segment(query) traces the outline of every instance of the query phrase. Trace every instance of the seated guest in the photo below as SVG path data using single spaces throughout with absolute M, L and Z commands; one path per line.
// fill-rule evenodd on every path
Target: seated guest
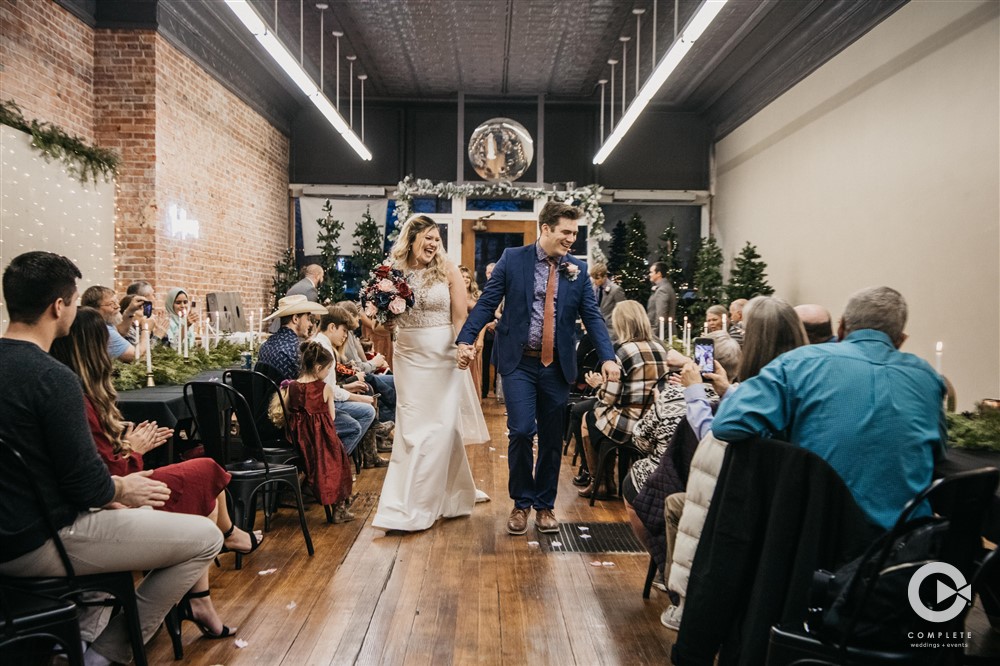
M 721 305 L 711 305 L 706 312 L 705 324 L 709 333 L 723 330 L 723 317 L 728 313 L 725 307 Z
M 828 310 L 822 306 L 814 304 L 801 304 L 794 308 L 803 324 L 810 344 L 817 344 L 838 341 L 838 337 L 833 334 L 831 316 Z
M 931 482 L 934 462 L 943 453 L 947 435 L 943 401 L 945 389 L 943 380 L 926 361 L 898 350 L 906 338 L 907 305 L 901 293 L 883 286 L 864 289 L 852 295 L 841 318 L 839 344 L 810 345 L 787 353 L 765 366 L 758 376 L 744 382 L 738 392 L 721 406 L 712 428 L 717 438 L 730 442 L 760 434 L 768 437 L 779 436 L 819 454 L 839 473 L 871 520 L 886 529 L 892 526 L 906 502 Z
M 0 503 L 0 575 L 25 577 L 67 575 L 53 541 L 48 538 L 43 512 L 47 511 L 78 574 L 149 571 L 135 592 L 144 640 L 150 639 L 171 607 L 193 587 L 224 543 L 217 526 L 204 517 L 153 511 L 139 511 L 120 507 L 162 506 L 170 497 L 170 489 L 162 482 L 149 478 L 149 471 L 113 477 L 98 455 L 88 426 L 82 389 L 74 372 L 48 354 L 52 341 L 68 334 L 76 314 L 78 268 L 64 257 L 46 252 L 31 252 L 15 257 L 3 273 L 3 296 L 11 321 L 0 343 L 0 364 L 6 377 L 31 378 L 9 383 L 0 394 L 0 436 L 5 446 L 18 448 L 47 501 L 47 508 L 36 504 L 29 479 L 11 464 L 0 465 L 0 485 L 4 490 L 4 501 Z M 93 640 L 84 657 L 87 664 L 129 663 L 132 657 L 124 615 L 118 613 L 97 636 L 84 635 L 84 640 Z
M 666 349 L 653 336 L 646 313 L 638 302 L 627 300 L 617 305 L 612 317 L 612 326 L 618 341 L 616 355 L 622 367 L 621 380 L 604 384 L 600 374 L 591 372 L 586 375 L 588 384 L 597 389 L 597 402 L 593 410 L 586 415 L 582 430 L 585 456 L 592 475 L 597 475 L 597 453 L 605 440 L 620 444 L 628 440 L 658 380 L 668 369 Z M 589 487 L 580 491 L 580 495 L 589 496 L 591 491 L 597 493 L 602 482 L 608 495 L 615 493 L 613 474 L 602 480 L 595 477 Z
M 665 512 L 667 562 L 665 573 L 668 588 L 680 596 L 680 603 L 671 605 L 661 614 L 661 623 L 669 628 L 678 629 L 683 615 L 683 600 L 686 595 L 688 577 L 724 455 L 724 444 L 706 435 L 711 431 L 713 417 L 707 388 L 695 363 L 686 363 L 679 378 L 685 387 L 686 419 L 700 443 L 691 460 L 685 491 L 666 497 Z M 738 371 L 740 379 L 749 379 L 758 375 L 763 367 L 780 355 L 807 344 L 803 328 L 791 306 L 781 299 L 772 297 L 757 297 L 749 301 L 745 309 L 745 339 Z M 731 386 L 726 368 L 716 360 L 714 373 L 704 373 L 704 378 L 710 380 L 715 393 L 721 396 L 723 406 L 742 391 L 737 383 Z
M 662 552 L 664 532 L 664 501 L 668 495 L 683 490 L 687 477 L 687 468 L 694 450 L 681 451 L 680 443 L 675 440 L 674 433 L 685 420 L 686 412 L 685 392 L 682 386 L 668 382 L 658 393 L 653 403 L 637 424 L 633 434 L 633 444 L 648 455 L 635 461 L 623 483 L 622 494 L 633 530 L 651 552 L 658 555 Z M 707 336 L 713 339 L 715 347 L 715 360 L 731 376 L 735 376 L 741 359 L 740 346 L 725 333 L 718 331 Z M 686 365 L 691 360 L 672 350 L 668 350 L 668 359 L 673 367 Z M 711 404 L 717 403 L 718 397 L 710 387 L 704 393 Z M 658 587 L 665 590 L 665 581 L 661 573 L 657 577 Z M 642 500 L 636 503 L 641 491 Z M 668 450 L 673 441 L 673 448 Z
M 378 416 L 381 423 L 394 422 L 395 418 L 396 398 L 396 392 L 394 379 L 393 375 L 377 374 L 375 372 L 388 366 L 383 357 L 377 357 L 371 361 L 367 360 L 360 342 L 354 333 L 360 326 L 360 309 L 356 303 L 351 301 L 342 301 L 337 305 L 345 310 L 350 318 L 348 336 L 343 345 L 334 349 L 339 362 L 352 367 L 363 373 L 364 381 L 372 388 L 373 392 L 380 395 L 378 407 Z
M 347 391 L 337 384 L 335 370 L 327 374 L 324 380 L 333 392 L 335 411 L 334 426 L 348 454 L 352 453 L 375 420 L 374 399 L 369 395 Z M 320 344 L 334 356 L 334 347 L 342 345 L 348 334 L 348 327 L 351 321 L 349 315 L 341 308 L 333 305 L 322 317 L 318 326 L 318 331 L 312 340 Z
M 171 428 L 157 428 L 156 423 L 145 422 L 133 427 L 125 423 L 115 403 L 117 394 L 112 384 L 112 362 L 106 351 L 107 331 L 100 313 L 92 308 L 80 308 L 68 336 L 55 339 L 50 353 L 74 371 L 82 383 L 88 424 L 99 454 L 111 473 L 120 476 L 143 471 L 143 454 L 161 445 L 171 437 L 173 432 Z M 262 538 L 261 533 L 249 534 L 234 525 L 227 511 L 225 489 L 231 476 L 211 458 L 198 458 L 154 469 L 149 477 L 167 484 L 171 491 L 170 497 L 159 510 L 207 517 L 214 522 L 222 533 L 227 548 L 245 553 L 254 551 Z M 236 628 L 226 627 L 219 618 L 209 596 L 208 568 L 181 601 L 182 618 L 195 623 L 207 638 L 225 638 L 235 633 Z
M 164 344 L 175 349 L 180 349 L 182 327 L 186 326 L 187 345 L 192 349 L 195 345 L 195 339 L 194 324 L 198 323 L 193 303 L 184 289 L 174 288 L 169 291 L 165 299 L 165 306 L 168 317 L 168 323 L 164 338 Z
M 315 303 L 319 302 L 318 289 L 319 285 L 323 282 L 325 273 L 323 268 L 317 264 L 311 264 L 302 268 L 300 272 L 301 279 L 289 288 L 284 296 L 303 296 L 309 301 Z M 277 332 L 281 326 L 280 319 L 275 318 L 272 322 L 269 332 L 273 334 Z M 275 316 L 272 313 L 271 317 L 265 318 L 265 320 Z
M 165 333 L 165 327 L 157 320 L 152 318 L 153 305 L 156 301 L 152 285 L 148 281 L 140 280 L 130 284 L 126 291 L 126 297 L 130 296 L 134 297 L 131 303 L 132 322 L 139 325 L 131 327 L 129 333 L 122 332 L 133 344 L 138 343 L 141 338 L 137 333 L 141 330 L 143 324 L 148 322 L 150 329 L 150 335 L 155 338 L 161 338 Z M 127 317 L 123 305 L 123 318 Z M 134 340 L 131 336 L 136 336 Z
M 114 291 L 109 288 L 100 286 L 90 286 L 81 297 L 81 306 L 93 308 L 101 313 L 105 321 L 109 337 L 108 344 L 108 352 L 112 359 L 127 362 L 132 362 L 138 357 L 145 354 L 145 346 L 141 344 L 134 344 L 128 341 L 121 333 L 118 327 L 122 320 L 122 316 Z
M 743 311 L 748 299 L 740 298 L 731 302 L 729 308 L 729 335 L 738 343 L 742 346 L 743 340 Z
M 304 295 L 291 295 L 279 300 L 278 308 L 264 320 L 277 319 L 280 323 L 280 329 L 268 338 L 260 347 L 256 370 L 261 371 L 260 365 L 267 366 L 271 372 L 263 372 L 275 379 L 290 380 L 297 379 L 299 372 L 299 346 L 302 340 L 308 339 L 312 326 L 311 316 L 321 316 L 326 313 L 326 308 L 316 303 L 310 302 Z

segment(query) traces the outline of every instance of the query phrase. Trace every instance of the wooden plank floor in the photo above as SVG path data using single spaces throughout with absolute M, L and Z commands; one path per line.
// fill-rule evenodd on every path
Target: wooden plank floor
M 246 648 L 237 648 L 234 639 L 206 640 L 191 623 L 184 623 L 185 664 L 279 664 L 291 666 L 313 664 L 666 664 L 675 633 L 660 626 L 659 615 L 668 602 L 665 594 L 654 589 L 650 601 L 640 598 L 649 558 L 642 554 L 601 555 L 599 559 L 616 563 L 614 567 L 593 567 L 594 555 L 544 552 L 527 544 L 534 539 L 533 521 L 526 537 L 507 536 L 504 525 L 512 505 L 506 493 L 507 471 L 504 407 L 491 398 L 483 403 L 493 442 L 467 448 L 477 486 L 488 493 L 494 501 L 477 505 L 471 517 L 442 521 L 424 533 L 388 536 L 370 526 L 385 470 L 364 470 L 354 488 L 361 496 L 355 510 L 358 520 L 342 525 L 327 525 L 321 507 L 310 505 L 307 514 L 316 554 L 307 556 L 294 511 L 280 510 L 262 548 L 245 559 L 242 571 L 233 570 L 233 555 L 221 556 L 222 568 L 211 571 L 214 601 L 225 623 L 240 627 L 236 637 L 247 642 Z M 574 473 L 565 457 L 555 515 L 565 521 L 626 521 L 622 501 L 600 502 L 591 509 L 570 482 Z M 169 638 L 163 630 L 148 645 L 150 664 L 174 663 Z

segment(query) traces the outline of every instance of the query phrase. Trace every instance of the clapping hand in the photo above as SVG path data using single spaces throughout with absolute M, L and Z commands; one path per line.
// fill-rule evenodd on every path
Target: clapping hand
M 602 386 L 604 382 L 603 377 L 600 373 L 594 372 L 587 372 L 584 376 L 586 383 L 593 388 L 598 388 Z
M 162 445 L 172 436 L 173 432 L 172 428 L 158 428 L 156 423 L 145 421 L 126 431 L 125 440 L 133 451 L 141 455 Z

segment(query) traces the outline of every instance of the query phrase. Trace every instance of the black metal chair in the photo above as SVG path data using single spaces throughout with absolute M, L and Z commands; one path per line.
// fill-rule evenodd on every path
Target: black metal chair
M 908 530 L 912 513 L 928 500 L 936 513 L 948 519 L 948 527 L 940 560 L 956 567 L 970 581 L 983 578 L 976 575 L 982 550 L 981 529 L 1000 478 L 1000 471 L 992 467 L 960 473 L 936 480 L 907 503 L 892 529 L 884 539 L 885 547 L 869 550 L 865 557 L 875 563 L 873 570 L 881 572 L 898 536 Z M 855 613 L 843 638 L 836 643 L 820 636 L 806 624 L 800 627 L 772 627 L 767 662 L 768 666 L 853 666 L 884 664 L 958 664 L 964 662 L 961 650 L 950 648 L 914 650 L 874 648 L 851 644 L 852 632 L 858 620 Z M 874 574 L 862 591 L 856 606 L 858 614 L 865 607 L 880 577 Z M 961 631 L 967 608 L 952 621 L 940 625 L 942 631 Z
M 212 458 L 232 475 L 227 491 L 232 500 L 233 522 L 245 531 L 252 532 L 256 512 L 258 491 L 276 491 L 283 486 L 289 488 L 295 495 L 300 524 L 309 555 L 314 555 L 314 550 L 306 521 L 297 468 L 293 465 L 268 463 L 249 406 L 241 394 L 231 386 L 217 382 L 188 382 L 184 388 L 184 399 L 196 422 L 207 455 Z M 255 457 L 240 461 L 233 454 L 233 420 L 234 415 L 239 428 L 242 454 Z M 242 553 L 236 553 L 236 569 L 242 567 Z M 269 517 L 265 513 L 265 529 L 269 528 Z
M 268 413 L 273 395 L 277 395 L 283 413 L 287 416 L 284 400 L 276 383 L 267 375 L 256 371 L 236 369 L 226 371 L 223 375 L 223 381 L 237 390 L 249 404 L 265 456 L 269 463 L 296 464 L 300 455 L 298 445 L 290 439 L 287 429 L 278 428 L 271 420 Z
M 54 642 L 62 648 L 71 666 L 83 666 L 83 653 L 76 605 L 68 600 L 0 585 L 0 649 L 7 663 L 45 662 L 52 656 L 51 646 Z
M 48 511 L 47 503 L 30 469 L 17 449 L 9 443 L 0 440 L 0 464 L 17 468 L 28 479 L 37 503 L 42 510 L 46 527 L 57 550 L 66 573 L 65 577 L 20 577 L 0 576 L 0 585 L 33 593 L 74 600 L 76 606 L 114 606 L 124 613 L 134 660 L 137 666 L 146 666 L 147 662 L 132 572 L 124 571 L 82 575 L 76 575 L 68 554 Z M 111 596 L 115 601 L 82 599 L 86 593 L 103 593 Z M 79 649 L 79 636 L 76 644 Z

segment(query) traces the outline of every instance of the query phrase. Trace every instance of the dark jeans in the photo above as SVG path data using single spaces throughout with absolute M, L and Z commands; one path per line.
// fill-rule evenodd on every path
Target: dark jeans
M 380 422 L 387 421 L 394 421 L 396 408 L 396 391 L 394 383 L 394 376 L 385 374 L 366 374 L 365 379 L 374 392 L 380 394 L 378 402 L 378 419 Z
M 563 433 L 563 420 L 570 389 L 556 360 L 548 367 L 542 367 L 540 358 L 524 357 L 514 371 L 502 377 L 508 415 L 509 443 L 508 457 L 509 473 L 509 493 L 517 508 L 553 509 L 557 492 Z M 533 437 L 538 434 L 538 458 L 536 464 L 533 454 Z

